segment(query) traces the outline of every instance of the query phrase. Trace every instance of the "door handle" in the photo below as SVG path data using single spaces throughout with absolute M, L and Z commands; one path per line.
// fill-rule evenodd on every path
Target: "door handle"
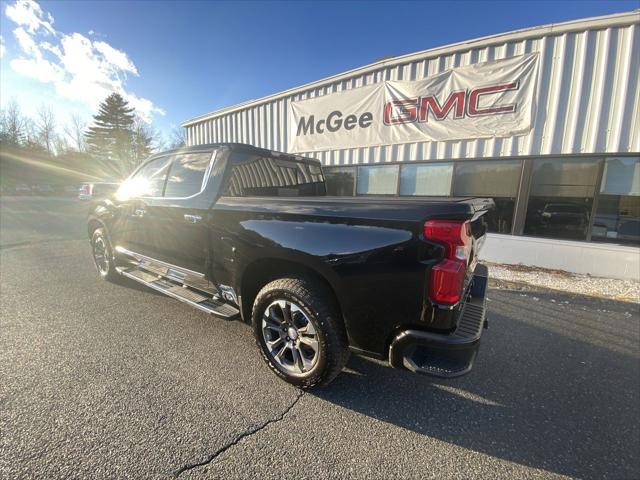
M 188 223 L 194 223 L 192 224 L 199 223 L 201 220 L 202 222 L 202 216 L 198 215 L 194 215 L 186 214 L 184 216 L 184 220 Z
M 141 218 L 142 217 L 146 214 L 146 210 L 145 210 L 141 208 L 136 208 L 132 214 L 133 217 Z

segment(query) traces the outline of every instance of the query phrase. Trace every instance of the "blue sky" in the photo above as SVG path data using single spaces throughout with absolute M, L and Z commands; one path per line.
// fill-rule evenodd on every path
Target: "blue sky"
M 98 101 L 110 90 L 120 90 L 154 126 L 166 134 L 183 120 L 243 101 L 260 97 L 370 63 L 383 56 L 404 54 L 482 36 L 550 23 L 638 9 L 638 1 L 578 1 L 342 2 L 319 2 L 107 1 L 48 1 L 20 3 L 1 1 L 0 30 L 3 45 L 0 72 L 0 101 L 4 107 L 12 99 L 16 99 L 26 113 L 33 114 L 42 103 L 50 104 L 62 124 L 72 111 L 89 119 Z

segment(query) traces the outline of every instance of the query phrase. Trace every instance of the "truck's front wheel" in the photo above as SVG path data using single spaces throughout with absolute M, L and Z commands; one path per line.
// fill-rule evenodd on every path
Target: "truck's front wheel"
M 113 254 L 109 240 L 104 228 L 97 228 L 92 235 L 91 242 L 93 259 L 99 274 L 101 278 L 112 282 L 116 282 L 120 280 L 120 275 L 117 273 L 113 259 Z
M 310 388 L 316 385 L 327 384 L 338 375 L 348 360 L 348 347 L 346 335 L 333 297 L 326 287 L 317 281 L 303 277 L 282 278 L 271 282 L 261 289 L 254 302 L 252 313 L 252 322 L 257 343 L 264 359 L 271 369 L 281 378 L 301 388 Z

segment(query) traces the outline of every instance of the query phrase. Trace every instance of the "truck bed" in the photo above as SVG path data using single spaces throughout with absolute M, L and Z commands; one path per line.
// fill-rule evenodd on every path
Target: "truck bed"
M 222 196 L 216 203 L 213 209 L 250 211 L 276 215 L 281 215 L 285 212 L 295 215 L 321 216 L 337 218 L 354 218 L 379 221 L 423 222 L 426 218 L 437 218 L 441 216 L 451 219 L 470 219 L 494 206 L 492 199 L 473 197 L 436 197 L 418 198 L 396 197 L 342 197 L 326 196 L 304 197 L 226 197 Z

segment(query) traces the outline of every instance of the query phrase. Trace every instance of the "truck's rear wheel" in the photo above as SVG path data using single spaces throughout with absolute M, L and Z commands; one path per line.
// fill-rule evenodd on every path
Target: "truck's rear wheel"
M 307 388 L 328 383 L 338 375 L 348 360 L 348 347 L 346 334 L 332 296 L 325 286 L 316 281 L 303 277 L 277 279 L 264 286 L 256 297 L 252 312 L 252 322 L 256 340 L 265 361 L 279 377 L 301 388 Z
M 113 282 L 120 280 L 120 276 L 116 271 L 114 262 L 112 249 L 104 228 L 97 228 L 92 235 L 91 242 L 93 259 L 99 274 L 101 278 Z

